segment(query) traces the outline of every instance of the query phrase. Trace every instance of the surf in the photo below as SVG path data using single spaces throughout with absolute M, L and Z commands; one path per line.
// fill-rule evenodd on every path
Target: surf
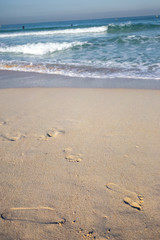
M 106 32 L 108 28 L 107 26 L 99 26 L 101 27 L 96 27 L 80 28 L 70 28 L 63 30 L 57 30 L 43 31 L 27 32 L 10 33 L 4 34 L 5 33 L 0 34 L 0 38 L 11 38 L 15 37 L 36 36 L 44 36 L 49 35 L 70 34 L 78 34 L 93 33 L 97 33 Z
M 33 72 L 37 73 L 48 74 L 64 76 L 82 78 L 92 78 L 96 79 L 115 78 L 126 78 L 131 79 L 129 78 L 138 79 L 145 79 L 160 80 L 160 78 L 158 72 L 159 66 L 157 66 L 157 71 L 151 72 L 153 73 L 148 74 L 148 67 L 143 66 L 139 66 L 137 63 L 136 69 L 134 65 L 133 67 L 129 62 L 126 62 L 120 63 L 113 61 L 106 63 L 106 66 L 100 67 L 93 66 L 89 65 L 79 64 L 69 64 L 63 63 L 59 64 L 43 63 L 24 62 L 6 61 L 0 61 L 0 70 L 20 71 L 29 72 Z
M 59 42 L 54 43 L 50 42 L 46 43 L 26 44 L 13 46 L 6 46 L 0 47 L 0 53 L 18 53 L 23 54 L 38 55 L 42 55 L 49 54 L 53 53 L 57 51 L 61 51 L 65 50 L 70 49 L 77 46 L 82 46 L 87 44 L 87 42 L 81 42 L 77 41 L 78 42 L 67 42 L 57 43 Z
M 121 24 L 117 25 L 119 24 L 109 24 L 108 27 L 108 33 L 122 33 L 137 32 L 147 30 L 153 30 L 160 29 L 160 25 L 158 24 L 152 24 L 136 23 L 127 23 L 123 24 L 121 23 Z

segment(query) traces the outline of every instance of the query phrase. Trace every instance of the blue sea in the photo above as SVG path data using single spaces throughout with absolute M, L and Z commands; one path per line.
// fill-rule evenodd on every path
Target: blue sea
M 123 78 L 146 79 L 160 80 L 160 17 L 152 16 L 146 17 L 139 17 L 119 18 L 92 20 L 58 22 L 6 25 L 0 27 L 0 69 L 17 71 L 34 72 L 73 77 L 102 79 L 105 78 Z

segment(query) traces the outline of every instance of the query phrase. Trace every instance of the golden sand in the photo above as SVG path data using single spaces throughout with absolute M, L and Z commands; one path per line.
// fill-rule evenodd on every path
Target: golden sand
M 160 163 L 159 159 L 160 153 L 160 91 L 152 90 L 96 89 L 33 89 L 0 89 L 0 194 L 0 234 L 1 240 L 11 239 L 18 240 L 60 240 L 101 239 L 129 240 L 142 239 L 148 240 L 160 238 L 160 209 L 159 205 L 160 193 Z

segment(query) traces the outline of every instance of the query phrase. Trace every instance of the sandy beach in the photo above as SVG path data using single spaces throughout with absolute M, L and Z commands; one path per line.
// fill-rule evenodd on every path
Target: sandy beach
M 159 146 L 160 138 L 160 90 L 112 89 L 34 88 L 18 89 L 0 89 L 0 160 L 1 164 L 0 173 L 0 240 L 54 240 L 107 239 L 125 240 L 140 239 L 150 240 L 155 239 L 160 239 L 160 208 L 159 204 L 160 194 L 160 150 Z

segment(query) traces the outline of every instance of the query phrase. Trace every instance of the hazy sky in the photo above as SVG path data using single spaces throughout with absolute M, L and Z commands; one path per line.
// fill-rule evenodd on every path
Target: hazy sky
M 156 14 L 160 14 L 160 0 L 77 0 L 16 0 L 0 0 L 0 24 L 23 23 L 32 22 L 55 21 L 64 20 L 85 19 L 104 18 L 111 17 L 132 16 L 149 15 Z

